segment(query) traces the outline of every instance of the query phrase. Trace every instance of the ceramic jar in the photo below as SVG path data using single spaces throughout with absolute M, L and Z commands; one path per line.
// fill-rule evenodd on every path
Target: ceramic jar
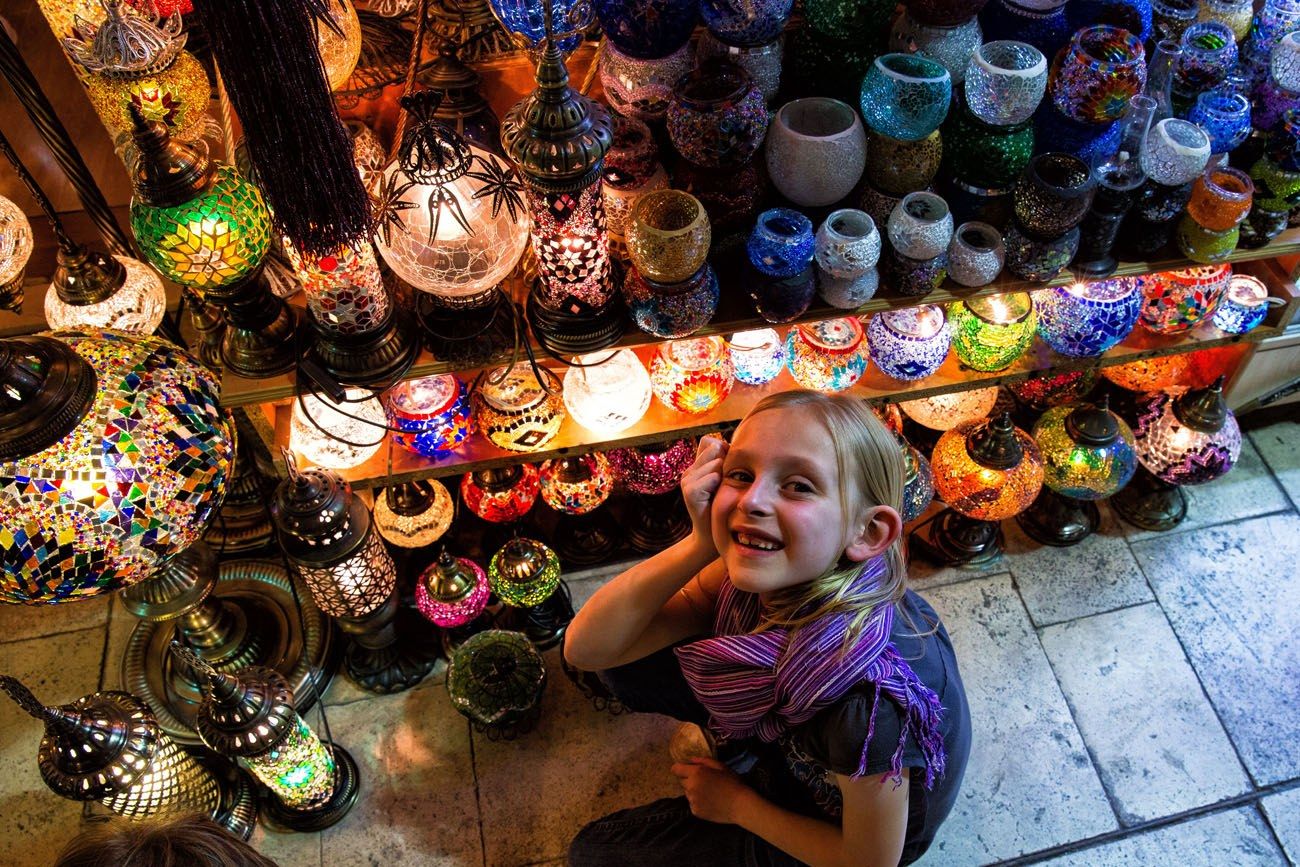
M 820 207 L 837 202 L 852 191 L 861 176 L 866 158 L 866 136 L 856 111 L 844 102 L 824 97 L 810 97 L 789 102 L 779 109 L 769 130 L 766 142 L 766 162 L 770 179 L 777 190 L 794 204 L 806 207 Z
M 815 238 L 815 257 L 820 295 L 832 306 L 845 309 L 856 308 L 875 295 L 880 278 L 876 266 L 881 254 L 881 239 L 873 220 L 864 212 L 854 209 L 842 209 L 831 213 L 818 229 Z
M 892 53 L 877 57 L 863 79 L 859 104 L 866 124 L 879 133 L 899 139 L 914 141 L 925 137 L 938 128 L 947 114 L 952 94 L 952 81 L 948 70 L 938 62 L 918 55 Z
M 1005 259 L 1005 249 L 1001 234 L 995 227 L 983 222 L 974 221 L 961 224 L 954 233 L 948 251 L 948 275 L 955 282 L 968 287 L 979 287 L 989 284 L 1001 273 Z
M 1009 40 L 1000 40 L 979 45 L 970 57 L 965 75 L 965 96 L 970 112 L 985 123 L 997 126 L 1013 125 L 1028 121 L 1044 96 L 1048 78 L 1047 62 L 1041 51 L 1027 43 Z
M 758 150 L 766 131 L 767 113 L 763 96 L 745 71 L 732 63 L 714 59 L 701 65 L 678 81 L 667 111 L 667 130 L 673 145 L 684 158 L 704 168 L 736 168 L 748 162 Z

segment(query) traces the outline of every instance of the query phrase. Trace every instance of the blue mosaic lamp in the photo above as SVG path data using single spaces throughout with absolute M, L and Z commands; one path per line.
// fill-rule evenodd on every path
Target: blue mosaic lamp
M 917 307 L 883 312 L 873 317 L 867 329 L 867 340 L 871 360 L 888 376 L 903 381 L 920 380 L 931 375 L 939 369 L 947 355 L 951 342 L 950 331 L 941 307 L 937 305 L 925 305 Z
M 590 6 L 577 0 L 490 0 L 489 7 L 500 24 L 520 47 L 536 48 L 546 36 L 546 5 L 550 6 L 550 12 L 555 22 L 556 44 L 560 51 L 566 54 L 572 51 L 583 39 L 582 31 L 590 24 Z
M 1266 285 L 1256 277 L 1244 274 L 1234 274 L 1230 280 L 1226 293 L 1213 314 L 1212 321 L 1215 327 L 1224 332 L 1235 334 L 1247 333 L 1263 323 L 1271 303 L 1281 303 L 1281 299 L 1271 300 Z
M 948 114 L 952 95 L 952 80 L 948 69 L 936 61 L 916 54 L 889 53 L 876 58 L 863 80 L 860 95 L 860 105 L 865 123 L 879 134 L 906 141 L 914 141 L 924 138 L 938 128 Z
M 774 329 L 766 328 L 736 333 L 728 339 L 728 352 L 732 362 L 734 378 L 739 382 L 749 385 L 762 385 L 774 379 L 784 367 L 786 362 L 785 344 Z
M 403 382 L 386 391 L 384 398 L 390 424 L 401 432 L 394 435 L 394 440 L 400 445 L 416 453 L 429 457 L 441 457 L 460 446 L 472 431 L 471 405 L 466 384 L 452 374 L 430 376 Z
M 1038 332 L 1045 342 L 1059 354 L 1072 357 L 1092 357 L 1100 355 L 1123 340 L 1136 325 L 1142 304 L 1142 294 L 1139 281 L 1129 277 L 1118 278 L 1054 287 L 1036 292 L 1035 305 L 1038 315 Z

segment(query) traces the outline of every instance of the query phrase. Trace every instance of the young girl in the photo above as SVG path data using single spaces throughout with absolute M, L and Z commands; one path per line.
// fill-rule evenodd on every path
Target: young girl
M 606 816 L 583 829 L 570 846 L 570 865 L 868 865 L 909 864 L 924 852 L 955 801 L 969 750 L 969 712 L 950 642 L 933 609 L 907 588 L 899 512 L 904 468 L 898 443 L 861 400 L 809 392 L 786 392 L 762 399 L 737 428 L 730 445 L 715 437 L 705 438 L 681 485 L 694 526 L 690 537 L 625 572 L 595 593 L 568 628 L 564 653 L 571 665 L 594 672 L 632 710 L 662 712 L 709 727 L 727 763 L 705 757 L 672 765 L 686 795 Z

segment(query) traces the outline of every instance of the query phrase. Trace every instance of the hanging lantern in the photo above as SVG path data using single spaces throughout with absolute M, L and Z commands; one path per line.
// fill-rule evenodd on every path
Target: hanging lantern
M 173 10 L 164 23 L 152 8 L 132 8 L 115 0 L 101 0 L 103 21 L 96 26 L 80 19 L 73 34 L 60 39 L 67 54 L 86 71 L 86 89 L 91 103 L 115 142 L 132 131 L 132 106 L 148 120 L 164 123 L 175 138 L 191 141 L 201 138 L 212 92 L 206 72 L 196 58 L 184 49 L 187 38 L 179 11 Z
M 479 616 L 484 610 L 490 595 L 488 578 L 484 570 L 470 559 L 454 557 L 444 547 L 437 561 L 425 570 L 416 583 L 416 604 L 422 615 L 437 626 L 448 629 L 464 626 Z
M 467 386 L 454 375 L 446 374 L 406 380 L 389 389 L 384 397 L 390 424 L 401 433 L 394 433 L 394 441 L 408 450 L 427 457 L 438 458 L 460 446 L 470 434 L 472 412 Z
M 1037 293 L 1038 332 L 1055 352 L 1071 357 L 1091 357 L 1100 355 L 1127 337 L 1137 322 L 1142 305 L 1141 283 L 1130 276 L 1111 279 L 1074 283 L 1042 290 Z
M 481 433 L 495 446 L 512 451 L 529 452 L 538 450 L 555 437 L 564 421 L 565 413 L 560 384 L 553 374 L 543 368 L 533 369 L 523 365 L 510 368 L 497 368 L 483 378 L 474 399 L 476 423 Z M 539 376 L 548 380 L 544 385 Z
M 325 745 L 297 712 L 292 691 L 283 676 L 273 669 L 249 665 L 234 675 L 219 672 L 193 651 L 173 641 L 171 648 L 178 661 L 192 670 L 201 684 L 202 695 L 194 727 L 205 745 L 219 755 L 241 760 L 268 792 L 266 816 L 274 824 L 297 832 L 318 831 L 338 823 L 353 807 L 359 790 L 359 772 L 352 757 L 336 744 Z
M 376 209 L 379 228 L 376 241 L 380 254 L 399 277 L 446 305 L 476 304 L 506 278 L 522 256 L 528 241 L 528 218 L 514 170 L 483 148 L 467 142 L 434 116 L 441 97 L 426 91 L 403 97 L 402 106 L 409 114 L 396 159 L 389 164 L 378 187 Z
M 926 510 L 933 499 L 935 492 L 932 469 L 929 463 L 919 451 L 902 441 L 902 448 L 905 460 L 904 487 L 902 503 L 900 514 L 905 523 L 915 520 Z
M 921 380 L 936 372 L 945 359 L 951 342 L 950 333 L 942 308 L 937 305 L 924 305 L 916 307 L 881 312 L 873 316 L 867 328 L 867 341 L 871 360 L 888 376 L 903 381 Z
M 544 462 L 540 470 L 540 491 L 543 501 L 553 509 L 564 514 L 575 515 L 587 514 L 603 504 L 611 494 L 613 485 L 613 473 L 608 460 L 602 453 L 593 452 L 584 455 Z
M 786 364 L 785 344 L 774 329 L 766 328 L 735 333 L 726 341 L 735 379 L 743 384 L 756 385 L 766 384 L 777 377 Z
M 665 343 L 656 355 L 650 370 L 651 382 L 655 396 L 668 408 L 679 412 L 696 414 L 707 412 L 725 400 L 732 388 L 732 371 L 724 338 L 713 336 Z
M 974 421 L 988 417 L 993 410 L 998 398 L 998 387 L 992 387 L 945 393 L 908 401 L 902 401 L 899 405 L 903 412 L 915 422 L 932 430 L 947 431 L 965 422 Z
M 478 470 L 466 474 L 462 479 L 460 491 L 467 508 L 484 520 L 495 523 L 509 523 L 519 520 L 530 511 L 540 491 L 540 481 L 537 466 L 530 464 L 515 464 L 504 467 Z
M 847 389 L 859 380 L 868 366 L 868 361 L 863 329 L 859 321 L 853 317 L 845 317 L 796 326 L 790 330 L 786 343 L 787 364 L 795 381 L 805 388 L 831 392 Z
M 0 675 L 0 687 L 26 712 L 46 725 L 37 760 L 44 783 L 59 796 L 76 801 L 98 801 L 116 814 L 133 820 L 198 813 L 209 817 L 243 840 L 250 838 L 257 816 L 256 800 L 245 775 L 216 774 L 178 746 L 159 725 L 147 706 L 135 696 L 119 691 L 96 692 L 62 706 L 43 706 L 22 683 L 6 675 Z
M 228 415 L 218 405 L 219 386 L 213 374 L 190 355 L 161 339 L 108 332 L 73 332 L 52 336 L 31 336 L 0 341 L 0 431 L 0 550 L 4 567 L 0 575 L 0 602 L 49 603 L 98 595 L 141 581 L 179 552 L 198 540 L 223 496 L 233 460 L 234 429 Z
M 0 309 L 20 312 L 23 299 L 23 281 L 26 267 L 33 249 L 33 238 L 30 224 L 20 208 L 9 199 L 0 195 Z
M 490 584 L 493 592 L 506 604 L 517 607 L 528 607 L 540 605 L 552 595 L 560 584 L 561 570 L 559 561 L 554 552 L 540 542 L 523 537 L 517 537 L 507 542 L 491 559 L 488 572 Z
M 649 408 L 652 392 L 650 375 L 635 353 L 629 349 L 621 349 L 611 353 L 595 353 L 578 357 L 565 373 L 563 388 L 564 405 L 574 420 L 584 427 L 599 433 L 609 435 L 625 430 L 640 421 Z
M 408 482 L 388 487 L 375 500 L 373 515 L 376 529 L 385 540 L 401 548 L 414 549 L 424 548 L 440 539 L 450 527 L 454 514 L 454 504 L 445 486 L 436 479 Z
M 313 464 L 332 470 L 344 470 L 360 466 L 377 453 L 385 436 L 385 412 L 377 397 L 366 388 L 347 388 L 345 399 L 337 404 L 314 394 L 300 395 L 295 401 L 291 415 L 289 447 Z
M 58 330 L 107 328 L 139 334 L 150 334 L 158 328 L 166 311 L 165 289 L 157 273 L 143 262 L 126 256 L 110 256 L 73 245 L 69 250 L 61 246 L 56 255 L 57 263 L 53 282 L 45 294 L 44 312 L 51 329 Z
M 1010 383 L 1006 386 L 1022 405 L 1035 412 L 1042 412 L 1053 407 L 1075 402 L 1081 399 L 1091 391 L 1096 381 L 1097 375 L 1096 369 L 1091 368 L 1084 370 L 1069 371 L 1062 373 L 1053 373 L 1028 379 L 1020 382 Z
M 981 297 L 954 303 L 949 308 L 949 325 L 952 335 L 952 346 L 960 362 L 975 370 L 987 372 L 1000 371 L 1010 366 L 1028 349 L 1033 340 L 1036 323 L 1034 306 L 1029 293 L 1020 292 Z
M 338 91 L 347 83 L 359 61 L 362 47 L 362 32 L 358 14 L 350 0 L 328 0 L 320 5 L 329 20 L 317 19 L 316 24 L 317 46 L 330 91 Z

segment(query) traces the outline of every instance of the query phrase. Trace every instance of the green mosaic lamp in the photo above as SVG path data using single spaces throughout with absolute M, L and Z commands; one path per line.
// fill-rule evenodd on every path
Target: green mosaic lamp
M 521 621 L 521 630 L 542 650 L 557 645 L 574 614 L 568 591 L 561 579 L 561 564 L 555 552 L 543 543 L 524 537 L 516 537 L 509 540 L 491 559 L 488 572 L 490 588 L 503 603 L 515 609 Z
M 949 306 L 948 317 L 954 351 L 961 363 L 976 371 L 991 372 L 1003 370 L 1011 365 L 1029 348 L 1035 334 L 1036 318 L 1030 293 L 1018 292 L 975 298 L 957 302 Z

